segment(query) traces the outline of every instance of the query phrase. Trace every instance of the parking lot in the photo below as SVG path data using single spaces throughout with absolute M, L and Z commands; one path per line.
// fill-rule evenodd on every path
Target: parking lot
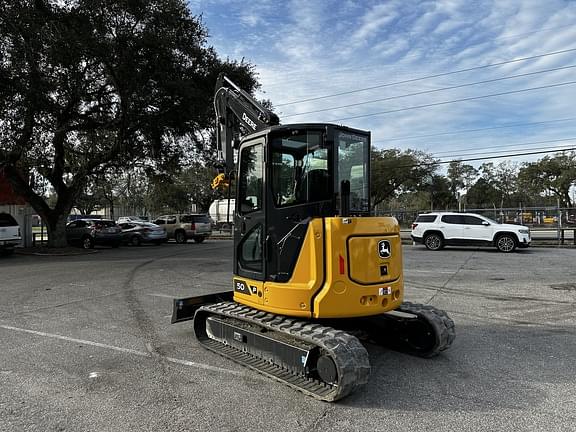
M 172 298 L 226 290 L 231 286 L 232 242 L 228 240 L 209 240 L 202 244 L 165 244 L 161 246 L 124 247 L 117 249 L 97 248 L 97 253 L 58 257 L 19 254 L 0 261 L 0 431 L 245 431 L 576 431 L 576 249 L 534 248 L 501 255 L 493 249 L 451 248 L 432 253 L 421 246 L 404 246 L 406 300 L 431 304 L 447 311 L 456 323 L 457 338 L 451 349 L 435 359 L 425 360 L 368 345 L 372 367 L 369 385 L 334 405 L 316 401 L 199 347 L 193 340 L 190 323 L 170 325 Z

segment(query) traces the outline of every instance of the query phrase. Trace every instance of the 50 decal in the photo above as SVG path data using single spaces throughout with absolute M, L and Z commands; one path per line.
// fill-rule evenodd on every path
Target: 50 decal
M 234 291 L 244 294 L 249 295 L 251 295 L 250 289 L 245 281 L 234 279 Z
M 233 280 L 234 287 L 234 291 L 237 292 L 248 295 L 257 294 L 258 290 L 257 286 L 252 285 L 248 285 L 245 281 L 237 279 Z M 261 293 L 258 295 L 261 296 Z

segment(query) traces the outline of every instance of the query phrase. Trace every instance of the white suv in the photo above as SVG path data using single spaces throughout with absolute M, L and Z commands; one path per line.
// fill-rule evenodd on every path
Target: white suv
M 435 212 L 419 215 L 412 225 L 411 236 L 414 242 L 422 243 L 430 250 L 440 250 L 446 245 L 458 245 L 495 246 L 500 252 L 512 252 L 518 247 L 529 247 L 531 240 L 529 228 L 521 225 L 501 224 L 484 216 L 471 213 L 461 213 Z
M 10 214 L 6 213 L 0 213 L 0 254 L 9 255 L 13 253 L 16 246 L 20 245 L 21 241 L 21 234 L 19 226 L 17 222 Z

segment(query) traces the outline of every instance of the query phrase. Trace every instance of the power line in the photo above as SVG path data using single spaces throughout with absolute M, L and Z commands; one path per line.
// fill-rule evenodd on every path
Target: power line
M 302 103 L 317 100 L 350 94 L 386 87 L 402 84 L 410 83 L 450 75 L 493 67 L 545 57 L 576 51 L 576 48 L 572 48 L 563 50 L 537 55 L 488 64 L 464 69 L 436 74 L 410 79 L 394 82 L 382 84 L 364 88 L 315 97 L 294 101 L 276 105 L 278 107 Z
M 505 155 L 493 156 L 488 156 L 475 158 L 459 159 L 454 159 L 442 161 L 429 162 L 425 162 L 413 164 L 401 165 L 395 165 L 394 168 L 409 168 L 421 166 L 432 166 L 437 165 L 448 164 L 452 162 L 464 162 L 495 159 L 515 157 L 526 156 L 540 154 L 555 153 L 560 152 L 571 151 L 576 150 L 576 147 L 573 147 L 560 150 L 548 150 L 532 152 L 517 153 L 513 153 Z M 378 170 L 375 172 L 382 171 L 383 170 Z
M 343 105 L 337 107 L 325 108 L 294 114 L 283 116 L 283 118 L 288 118 L 308 114 L 329 111 L 358 106 L 379 102 L 404 98 L 414 96 L 433 93 L 467 87 L 476 85 L 496 82 L 529 76 L 545 73 L 574 68 L 576 67 L 576 65 L 568 65 L 570 66 L 565 66 L 538 71 L 531 72 L 492 79 L 445 87 L 436 89 L 417 92 L 383 98 Z
M 458 159 L 456 161 L 465 162 L 470 161 L 485 160 L 512 157 L 526 156 L 539 154 L 556 153 L 560 150 L 543 150 L 545 151 L 541 151 L 518 153 L 513 153 L 504 155 L 496 156 L 489 156 L 476 158 Z M 572 147 L 570 148 L 566 148 L 559 151 L 563 152 L 576 150 L 576 147 Z M 447 161 L 443 161 L 437 162 L 440 164 L 445 164 L 455 161 L 453 160 L 449 160 Z
M 576 84 L 576 81 L 570 81 L 566 82 L 549 85 L 530 88 L 510 91 L 491 94 L 465 98 L 439 102 L 403 108 L 372 113 L 340 118 L 326 121 L 330 123 L 336 123 L 342 121 L 375 116 L 405 111 L 425 108 L 462 102 L 483 99 L 493 97 L 520 93 L 537 90 L 559 87 L 569 85 Z
M 528 146 L 546 144 L 556 143 L 561 142 L 572 141 L 576 140 L 576 136 L 572 138 L 560 139 L 540 141 L 534 142 L 504 145 L 492 146 L 480 148 L 474 148 L 473 151 L 485 150 L 497 148 L 506 148 L 524 146 Z M 451 152 L 460 151 L 466 152 L 461 155 L 465 156 L 477 154 L 483 154 L 481 153 L 476 153 L 468 154 L 469 149 L 454 149 L 449 151 L 437 152 L 431 154 L 436 157 L 446 157 L 451 156 Z M 494 152 L 495 153 L 509 151 L 507 150 L 503 150 Z M 449 154 L 444 156 L 439 156 L 443 154 Z M 461 156 L 459 155 L 454 155 L 454 157 Z
M 522 126 L 529 126 L 576 120 L 576 117 L 569 117 L 571 118 L 558 119 L 538 122 L 520 123 L 507 124 L 498 126 L 470 129 L 466 129 L 428 134 L 415 135 L 395 137 L 384 139 L 385 140 L 372 141 L 373 144 L 378 143 L 385 143 L 394 141 L 398 141 L 433 137 L 440 136 L 453 135 L 499 129 L 519 127 Z
M 447 154 L 442 156 L 432 155 L 441 159 L 445 158 L 458 159 L 463 157 L 478 156 L 482 156 L 487 154 L 487 152 L 482 151 L 480 152 L 476 152 L 456 154 Z M 570 150 L 576 143 L 573 139 L 569 144 L 560 145 L 552 146 L 554 147 L 547 150 L 554 151 L 561 151 Z M 507 149 L 505 150 L 495 150 L 490 152 L 489 154 L 494 156 L 501 153 L 505 153 L 510 151 L 512 149 Z M 522 152 L 525 151 L 532 151 L 536 149 L 530 148 L 523 148 L 521 149 L 515 149 L 514 151 Z

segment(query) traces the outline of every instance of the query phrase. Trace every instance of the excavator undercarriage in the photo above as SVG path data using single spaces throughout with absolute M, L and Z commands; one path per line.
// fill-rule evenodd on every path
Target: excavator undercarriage
M 343 398 L 368 382 L 370 367 L 368 352 L 361 342 L 380 344 L 402 352 L 428 358 L 436 355 L 450 346 L 455 337 L 454 324 L 446 313 L 431 306 L 405 303 L 395 311 L 376 316 L 338 320 L 309 320 L 287 317 L 262 311 L 232 301 L 210 302 L 232 297 L 232 291 L 209 296 L 175 300 L 173 323 L 194 318 L 194 332 L 200 344 L 210 350 L 317 399 L 331 402 Z

